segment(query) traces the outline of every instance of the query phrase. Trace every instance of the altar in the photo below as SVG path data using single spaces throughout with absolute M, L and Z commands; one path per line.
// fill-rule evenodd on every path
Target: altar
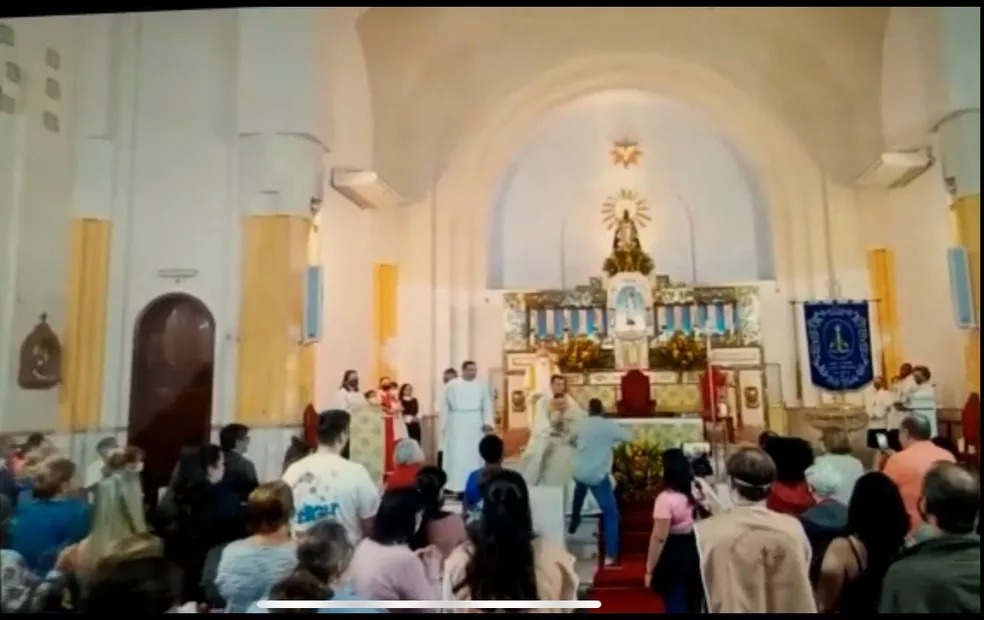
M 605 412 L 622 418 L 655 443 L 667 447 L 706 439 L 701 416 L 710 410 L 725 411 L 735 426 L 766 427 L 765 368 L 759 317 L 758 289 L 753 286 L 710 286 L 674 283 L 665 275 L 656 274 L 652 259 L 642 249 L 633 215 L 627 209 L 609 223 L 614 232 L 611 254 L 605 259 L 600 276 L 572 289 L 511 292 L 504 293 L 502 386 L 495 386 L 500 397 L 501 426 L 513 435 L 531 428 L 537 399 L 549 392 L 550 376 L 564 375 L 570 395 L 585 410 L 592 399 L 599 399 Z M 712 403 L 705 402 L 707 388 L 701 385 L 710 364 L 716 369 Z

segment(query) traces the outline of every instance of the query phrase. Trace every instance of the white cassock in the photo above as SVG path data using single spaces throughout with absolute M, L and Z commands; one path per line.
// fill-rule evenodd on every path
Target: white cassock
M 907 393 L 906 398 L 903 404 L 907 409 L 911 410 L 911 415 L 919 415 L 928 421 L 931 428 L 931 437 L 938 437 L 938 420 L 937 403 L 934 386 L 928 382 L 918 385 Z
M 896 396 L 893 392 L 887 389 L 870 390 L 865 396 L 865 409 L 869 419 L 868 428 L 874 430 L 886 429 L 893 430 L 898 428 L 898 423 L 895 406 Z
M 553 375 L 560 373 L 559 368 L 548 355 L 538 354 L 524 376 L 524 388 L 527 394 L 527 425 L 531 430 L 534 426 L 538 399 L 551 395 L 551 379 Z
M 358 390 L 350 391 L 343 387 L 338 390 L 335 395 L 332 403 L 332 407 L 350 412 L 354 410 L 365 406 L 367 402 L 364 396 Z
M 441 443 L 443 454 L 443 468 L 447 475 L 447 489 L 453 492 L 460 492 L 464 490 L 467 479 L 471 472 L 485 465 L 478 451 L 478 445 L 484 436 L 483 426 L 493 427 L 494 423 L 494 413 L 489 389 L 484 383 L 476 379 L 468 381 L 462 378 L 455 378 L 446 385 L 441 405 Z
M 559 429 L 551 427 L 550 414 L 553 398 L 550 394 L 544 396 L 535 404 L 536 411 L 529 441 L 520 458 L 519 469 L 529 487 L 557 487 L 562 489 L 566 515 L 571 514 L 572 510 L 574 482 L 573 477 L 573 462 L 575 449 L 570 439 L 578 423 L 587 417 L 586 413 L 570 395 L 566 396 L 567 408 L 563 415 L 563 422 Z M 582 509 L 582 516 L 597 514 L 598 508 L 593 496 L 589 493 Z
M 917 386 L 914 376 L 911 373 L 903 379 L 897 381 L 891 386 L 895 393 L 896 402 L 904 403 L 908 397 L 909 393 L 913 391 Z

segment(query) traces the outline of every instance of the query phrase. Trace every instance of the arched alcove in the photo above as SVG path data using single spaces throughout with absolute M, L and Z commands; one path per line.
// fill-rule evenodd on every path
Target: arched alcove
M 651 222 L 641 233 L 642 243 L 655 260 L 658 273 L 669 275 L 673 281 L 715 283 L 761 280 L 774 278 L 772 240 L 768 208 L 755 177 L 736 150 L 699 113 L 670 99 L 634 90 L 609 90 L 584 96 L 556 108 L 541 122 L 502 175 L 490 213 L 486 285 L 493 289 L 529 289 L 562 288 L 586 284 L 589 278 L 600 275 L 600 265 L 610 249 L 611 233 L 602 221 L 601 206 L 620 192 L 628 192 L 645 202 Z M 614 164 L 611 154 L 614 142 L 624 137 L 638 142 L 643 154 L 637 163 L 626 167 Z

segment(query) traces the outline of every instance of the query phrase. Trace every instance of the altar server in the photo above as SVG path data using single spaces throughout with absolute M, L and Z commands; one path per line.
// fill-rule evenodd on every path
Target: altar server
M 463 492 L 469 474 L 484 464 L 477 447 L 484 436 L 494 431 L 494 413 L 488 386 L 476 378 L 477 367 L 474 361 L 467 361 L 462 364 L 462 377 L 452 379 L 447 383 L 441 405 L 441 442 L 443 454 L 443 466 L 448 478 L 446 488 L 457 493 Z
M 864 404 L 868 420 L 868 442 L 869 447 L 877 445 L 875 436 L 894 430 L 898 432 L 898 425 L 903 414 L 895 408 L 896 394 L 887 388 L 883 377 L 875 377 L 871 389 L 865 393 Z
M 912 373 L 915 387 L 908 392 L 902 406 L 914 415 L 918 415 L 926 419 L 930 426 L 932 438 L 938 436 L 938 425 L 937 402 L 935 388 L 930 382 L 931 374 L 929 369 L 925 366 L 916 366 Z

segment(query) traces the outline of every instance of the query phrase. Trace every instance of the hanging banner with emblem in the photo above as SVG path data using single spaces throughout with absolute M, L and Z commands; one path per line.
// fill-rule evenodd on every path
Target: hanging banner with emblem
M 843 391 L 859 389 L 873 381 L 873 373 L 868 302 L 840 302 L 804 302 L 804 319 L 810 367 L 811 381 L 818 388 L 830 391 Z

